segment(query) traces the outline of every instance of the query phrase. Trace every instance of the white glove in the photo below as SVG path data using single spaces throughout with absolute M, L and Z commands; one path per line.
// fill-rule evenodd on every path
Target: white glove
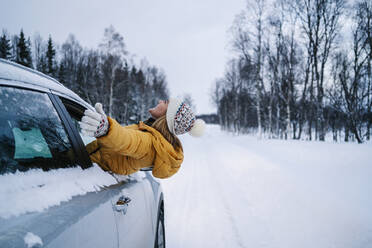
M 109 129 L 109 123 L 106 115 L 103 110 L 102 105 L 101 103 L 95 103 L 95 108 L 97 112 L 91 111 L 93 110 L 87 110 L 84 112 L 84 116 L 82 118 L 81 122 L 79 123 L 81 128 L 81 132 L 85 135 L 97 138 L 107 134 L 107 133 Z

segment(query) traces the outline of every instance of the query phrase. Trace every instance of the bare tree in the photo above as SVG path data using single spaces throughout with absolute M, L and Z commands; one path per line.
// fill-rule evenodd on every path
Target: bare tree
M 260 137 L 262 136 L 262 132 L 261 109 L 261 100 L 263 93 L 264 88 L 263 79 L 263 36 L 264 27 L 263 26 L 264 17 L 265 1 L 263 0 L 255 0 L 256 10 L 255 12 L 256 16 L 256 45 L 254 49 L 255 51 L 255 64 L 257 65 L 256 82 L 256 99 L 257 109 L 258 131 L 258 136 Z
M 124 57 L 127 53 L 123 37 L 117 32 L 115 30 L 112 25 L 104 30 L 104 37 L 102 42 L 99 46 L 101 50 L 103 60 L 102 64 L 105 66 L 103 66 L 105 77 L 106 82 L 108 85 L 109 92 L 108 93 L 108 114 L 112 115 L 113 111 L 115 80 L 115 76 L 116 70 L 122 67 L 124 61 Z
M 60 80 L 62 76 L 64 78 L 63 80 L 68 88 L 73 89 L 71 90 L 76 90 L 76 89 L 78 85 L 77 80 L 78 62 L 80 59 L 82 55 L 83 51 L 83 49 L 77 40 L 74 35 L 70 34 L 67 39 L 62 45 L 60 53 L 61 53 L 61 56 L 60 67 L 64 68 L 64 72 L 60 74 Z
M 45 59 L 43 55 L 45 54 L 46 47 L 40 34 L 39 33 L 35 33 L 33 37 L 33 63 L 36 69 L 40 71 L 46 71 L 46 63 Z
M 184 102 L 188 104 L 191 108 L 194 113 L 196 113 L 196 106 L 192 97 L 191 94 L 187 93 L 185 93 L 182 98 Z
M 316 131 L 319 131 L 319 140 L 324 141 L 326 130 L 324 116 L 324 86 L 326 65 L 333 45 L 338 34 L 339 20 L 343 12 L 345 4 L 345 0 L 296 0 L 293 6 L 300 20 L 302 31 L 308 41 L 308 56 L 311 57 L 312 69 L 311 85 L 315 82 L 316 92 Z
M 365 52 L 368 44 L 367 39 L 368 35 L 364 32 L 365 28 L 365 5 L 359 3 L 356 8 L 356 13 L 353 20 L 355 20 L 353 34 L 353 47 L 350 61 L 346 54 L 342 58 L 342 68 L 339 79 L 343 90 L 346 108 L 347 119 L 349 127 L 353 133 L 359 144 L 363 142 L 363 136 L 362 132 L 363 122 L 363 115 L 365 111 L 365 106 L 370 107 L 368 106 L 370 99 L 370 85 L 369 83 L 371 79 L 364 76 L 368 74 L 368 66 L 369 54 Z M 367 73 L 365 73 L 366 67 L 367 69 Z
M 370 140 L 370 134 L 372 122 L 372 65 L 371 67 L 372 61 L 372 5 L 371 1 L 365 0 L 360 1 L 362 2 L 357 3 L 356 7 L 357 11 L 356 17 L 359 29 L 364 40 L 365 44 L 363 49 L 366 56 L 366 65 L 367 87 L 367 100 L 366 104 L 367 108 L 367 121 L 366 140 Z
M 247 2 L 247 7 L 235 20 L 233 27 L 233 46 L 243 60 L 240 64 L 244 67 L 254 63 L 256 71 L 254 72 L 255 94 L 255 100 L 257 119 L 258 137 L 262 136 L 262 100 L 264 93 L 264 78 L 263 74 L 264 68 L 264 40 L 263 33 L 264 35 L 265 5 L 265 0 L 253 0 Z M 255 26 L 254 30 L 250 30 L 251 25 Z

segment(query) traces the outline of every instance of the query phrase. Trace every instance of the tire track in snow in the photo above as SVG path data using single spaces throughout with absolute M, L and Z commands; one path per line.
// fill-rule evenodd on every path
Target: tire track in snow
M 164 182 L 165 193 L 168 217 L 167 220 L 167 239 L 170 247 L 176 247 L 180 248 L 185 247 L 234 247 L 245 248 L 240 235 L 233 212 L 227 202 L 228 200 L 222 190 L 222 185 L 220 185 L 216 176 L 223 174 L 222 168 L 216 166 L 213 161 L 214 152 L 210 149 L 209 152 L 194 154 L 191 157 L 186 155 L 182 170 L 174 179 Z M 202 141 L 192 148 L 202 151 L 209 142 Z M 187 142 L 184 149 L 187 150 Z M 219 179 L 224 179 L 220 176 Z
M 182 226 L 182 230 L 180 227 L 180 234 L 177 247 L 183 247 L 187 247 L 187 243 L 186 246 L 184 244 L 185 241 L 187 241 L 191 223 L 190 220 L 190 212 L 192 200 L 192 187 L 194 184 L 194 178 L 195 177 L 191 176 L 187 177 L 186 183 L 183 185 L 187 187 L 186 188 L 184 196 L 181 200 L 180 198 L 179 201 L 184 203 L 183 206 L 180 216 L 181 216 L 183 221 L 180 223 Z M 191 174 L 194 175 L 194 167 L 191 167 Z
M 262 157 L 242 146 L 238 146 L 234 143 L 216 139 L 210 140 L 208 146 L 214 146 L 214 153 L 218 156 L 212 159 L 218 163 L 213 166 L 217 168 L 214 178 L 221 194 L 226 212 L 229 216 L 232 229 L 235 235 L 235 239 L 239 247 L 266 247 L 273 239 L 270 227 L 269 220 L 260 214 L 264 210 L 260 208 L 262 203 L 260 197 L 263 190 L 256 190 L 265 188 L 265 190 L 271 196 L 273 188 L 277 187 L 277 184 L 273 185 L 261 180 L 264 178 L 278 179 L 277 170 L 276 166 Z M 246 165 L 240 161 L 231 161 L 231 157 L 237 157 L 241 158 L 244 153 L 244 160 L 250 162 Z M 220 178 L 229 183 L 222 185 Z M 224 148 L 220 146 L 216 147 L 216 143 L 222 143 Z M 226 153 L 225 150 L 235 151 L 232 153 Z M 269 199 L 275 201 L 275 197 Z M 244 206 L 244 210 L 241 212 L 242 206 Z M 205 157 L 209 158 L 211 154 Z
M 196 141 L 192 138 L 184 139 L 185 160 L 180 172 L 167 182 L 165 196 L 170 204 L 166 210 L 169 214 L 167 234 L 168 244 L 172 247 L 216 247 L 234 247 L 245 248 L 252 244 L 256 247 L 266 246 L 266 241 L 257 240 L 263 233 L 267 233 L 267 222 L 258 216 L 251 201 L 255 199 L 257 192 L 252 192 L 256 195 L 247 194 L 246 185 L 254 185 L 257 189 L 257 181 L 250 176 L 247 181 L 241 177 L 252 171 L 260 171 L 271 168 L 264 168 L 260 165 L 250 164 L 246 166 L 240 163 L 234 164 L 229 158 L 234 156 L 239 159 L 243 156 L 249 160 L 256 161 L 261 159 L 249 150 L 237 146 L 233 143 L 222 140 L 217 137 L 210 137 Z M 244 209 L 238 206 L 245 206 Z M 231 151 L 226 154 L 226 150 Z
M 221 185 L 220 180 L 225 178 L 227 174 L 223 170 L 222 172 L 223 167 L 215 164 L 211 162 L 211 155 L 215 159 L 212 155 L 216 151 L 213 149 L 214 152 L 210 153 L 203 153 L 200 159 L 204 163 L 200 163 L 207 167 L 204 171 L 206 173 L 205 177 L 209 177 L 211 179 L 212 183 L 215 187 L 211 187 L 218 198 L 219 196 L 219 201 L 222 205 L 225 214 L 227 218 L 228 222 L 230 226 L 230 230 L 232 231 L 233 239 L 237 246 L 236 247 L 244 248 L 248 247 L 243 243 L 240 233 L 236 220 L 229 204 L 229 200 L 224 191 L 225 187 L 232 187 L 232 184 L 226 184 L 225 186 Z M 210 140 L 205 140 L 202 147 L 215 147 L 215 140 L 214 142 Z M 231 182 L 234 180 L 229 180 L 227 181 Z M 232 247 L 230 243 L 228 247 Z M 210 173 L 214 171 L 216 173 Z
M 243 243 L 241 238 L 240 233 L 236 224 L 236 221 L 232 213 L 231 209 L 229 205 L 226 197 L 223 191 L 223 187 L 221 187 L 221 185 L 217 179 L 216 181 L 216 177 L 213 177 L 218 190 L 220 193 L 222 197 L 222 203 L 224 207 L 226 213 L 230 222 L 231 228 L 233 232 L 237 246 L 241 248 L 246 248 L 246 247 Z M 209 168 L 209 163 L 207 163 L 208 165 Z

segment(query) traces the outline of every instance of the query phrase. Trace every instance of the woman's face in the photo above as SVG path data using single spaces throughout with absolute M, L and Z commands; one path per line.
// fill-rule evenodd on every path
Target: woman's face
M 157 106 L 153 108 L 149 109 L 149 112 L 154 119 L 156 119 L 166 114 L 167 109 L 169 101 L 167 100 L 159 100 Z

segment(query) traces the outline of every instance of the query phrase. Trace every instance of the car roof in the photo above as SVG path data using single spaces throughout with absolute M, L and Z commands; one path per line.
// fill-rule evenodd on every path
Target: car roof
M 0 59 L 0 85 L 5 85 L 21 87 L 46 92 L 51 92 L 55 94 L 74 101 L 79 103 L 83 105 L 88 108 L 92 108 L 93 107 L 82 99 L 75 93 L 66 87 L 55 79 L 40 72 L 32 69 L 10 61 L 2 59 Z

